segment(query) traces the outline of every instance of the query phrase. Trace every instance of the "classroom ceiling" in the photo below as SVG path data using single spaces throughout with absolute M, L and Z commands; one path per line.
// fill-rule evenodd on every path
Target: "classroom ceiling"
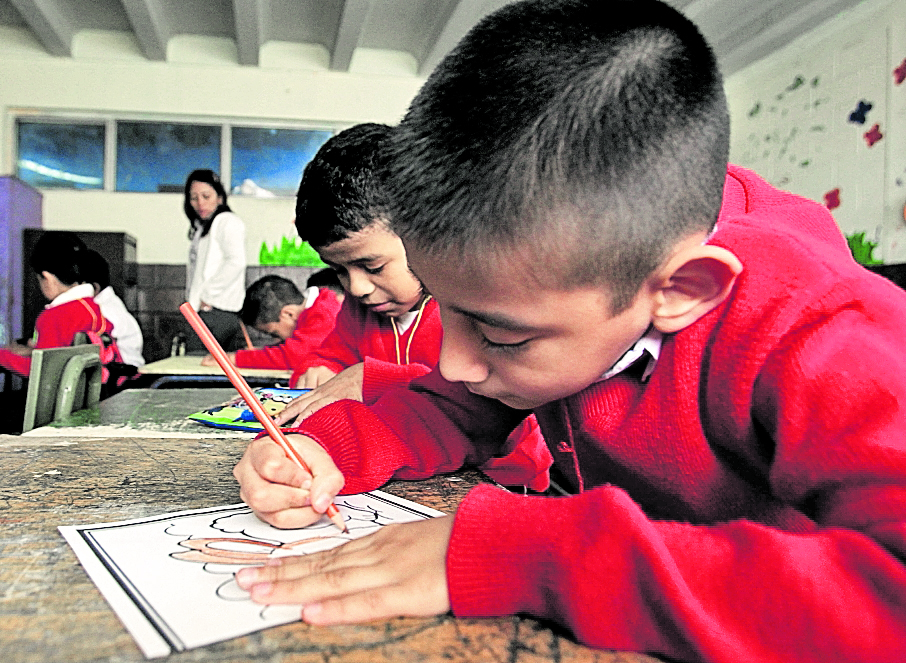
M 111 30 L 131 33 L 143 55 L 150 60 L 165 61 L 168 40 L 181 34 L 232 38 L 236 44 L 239 65 L 258 66 L 260 47 L 267 42 L 276 41 L 323 45 L 330 55 L 330 69 L 347 72 L 356 47 L 402 51 L 411 54 L 417 63 L 417 74 L 424 77 L 479 18 L 505 4 L 510 0 L 0 0 L 0 24 L 27 29 L 51 56 L 71 57 L 74 36 L 84 30 Z M 695 21 L 715 49 L 726 77 L 775 51 L 809 30 L 863 0 L 666 0 Z M 604 12 L 608 0 L 599 0 Z

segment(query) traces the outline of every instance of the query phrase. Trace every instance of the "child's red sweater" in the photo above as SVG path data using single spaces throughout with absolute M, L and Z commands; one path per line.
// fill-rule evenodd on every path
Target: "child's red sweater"
M 87 296 L 46 308 L 38 316 L 35 323 L 35 349 L 39 349 L 68 346 L 72 345 L 75 335 L 80 332 L 111 333 L 114 327 L 103 315 L 91 296 Z M 30 374 L 31 358 L 27 356 L 19 356 L 4 348 L 0 348 L 0 365 L 25 377 Z M 121 361 L 118 350 L 113 342 L 116 360 Z
M 631 370 L 535 411 L 557 465 L 578 495 L 562 498 L 524 497 L 482 485 L 470 493 L 457 512 L 447 558 L 448 583 L 454 614 L 467 617 L 526 613 L 560 622 L 589 646 L 654 653 L 680 661 L 758 662 L 905 661 L 906 655 L 906 354 L 903 350 L 906 292 L 855 264 L 834 221 L 821 205 L 775 190 L 749 171 L 730 166 L 721 215 L 712 243 L 732 250 L 745 265 L 729 300 L 688 328 L 667 338 L 647 384 Z M 344 400 L 316 413 L 299 429 L 326 447 L 345 476 L 348 493 L 374 489 L 390 478 L 422 478 L 485 459 L 521 414 L 442 380 L 436 372 L 414 382 L 410 391 L 395 390 L 370 407 Z
M 308 367 L 323 365 L 336 372 L 364 361 L 363 394 L 364 403 L 371 404 L 390 389 L 408 386 L 413 379 L 428 374 L 438 363 L 442 336 L 442 330 L 438 304 L 432 297 L 427 301 L 420 316 L 398 337 L 389 319 L 374 312 L 347 295 L 337 318 L 335 326 L 322 345 L 296 367 L 290 383 L 294 385 Z M 519 425 L 510 437 L 504 452 L 487 460 L 481 467 L 490 477 L 505 485 L 523 485 L 537 491 L 544 491 L 549 483 L 548 471 L 551 459 L 534 416 Z
M 333 329 L 341 304 L 334 292 L 323 287 L 310 307 L 300 312 L 292 335 L 281 343 L 254 349 L 242 349 L 237 351 L 235 362 L 238 367 L 253 368 L 293 369 L 304 361 L 307 356 L 319 346 Z

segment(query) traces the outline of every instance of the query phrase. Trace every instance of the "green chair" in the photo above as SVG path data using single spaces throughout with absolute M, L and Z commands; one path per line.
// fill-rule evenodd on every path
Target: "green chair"
M 70 415 L 73 411 L 93 406 L 99 402 L 102 383 L 102 375 L 99 348 L 94 343 L 64 347 L 32 350 L 22 433 L 51 422 L 59 421 Z

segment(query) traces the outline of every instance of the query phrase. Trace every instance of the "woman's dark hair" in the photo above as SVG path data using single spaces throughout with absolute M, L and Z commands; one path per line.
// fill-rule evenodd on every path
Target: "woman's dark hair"
M 29 263 L 35 274 L 40 274 L 45 271 L 53 275 L 63 284 L 67 286 L 87 282 L 87 257 L 88 249 L 82 240 L 74 233 L 63 231 L 45 232 L 37 241 L 29 258 Z
M 192 238 L 197 228 L 201 227 L 202 231 L 201 236 L 203 237 L 207 235 L 216 216 L 222 212 L 231 210 L 227 203 L 227 193 L 218 175 L 210 169 L 196 169 L 190 173 L 186 181 L 184 189 L 184 211 L 190 222 L 188 237 Z M 210 185 L 221 198 L 223 202 L 219 205 L 209 219 L 205 220 L 200 218 L 191 205 L 190 200 L 190 190 L 193 182 L 201 182 Z

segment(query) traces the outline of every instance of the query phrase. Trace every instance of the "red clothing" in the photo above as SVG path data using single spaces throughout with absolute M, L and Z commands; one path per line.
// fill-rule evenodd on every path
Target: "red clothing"
M 442 336 L 439 308 L 433 298 L 428 300 L 420 317 L 413 321 L 406 331 L 397 336 L 389 319 L 374 312 L 347 295 L 336 321 L 336 326 L 321 346 L 295 368 L 290 384 L 294 385 L 308 367 L 324 365 L 337 373 L 352 365 L 364 362 L 363 393 L 364 404 L 372 404 L 391 388 L 408 386 L 413 379 L 428 374 L 438 363 Z M 535 418 L 530 417 L 515 430 L 505 455 L 488 459 L 481 468 L 495 480 L 506 485 L 524 485 L 539 491 L 546 490 L 551 459 Z
M 254 349 L 242 349 L 237 351 L 235 360 L 237 367 L 253 368 L 293 369 L 305 359 L 313 350 L 317 349 L 333 329 L 341 304 L 335 293 L 324 287 L 310 307 L 300 312 L 292 335 L 281 343 Z
M 324 366 L 337 373 L 354 364 L 365 362 L 363 390 L 366 404 L 371 401 L 391 386 L 406 386 L 411 379 L 427 373 L 436 365 L 440 349 L 442 330 L 437 304 L 432 298 L 425 304 L 421 318 L 417 319 L 397 339 L 389 318 L 376 314 L 353 298 L 347 295 L 336 318 L 335 327 L 318 348 L 295 366 L 290 384 L 295 385 L 304 372 L 312 366 Z
M 75 336 L 79 332 L 93 332 L 99 334 L 111 334 L 113 326 L 102 314 L 98 306 L 91 297 L 84 297 L 44 309 L 35 321 L 35 349 L 71 346 Z M 30 374 L 31 357 L 16 355 L 5 348 L 0 348 L 0 365 L 26 377 Z M 116 361 L 122 361 L 114 341 L 111 346 L 114 351 L 112 359 Z M 104 381 L 109 374 L 104 370 Z
M 466 617 L 527 613 L 559 622 L 590 646 L 652 653 L 683 661 L 757 662 L 906 661 L 906 354 L 903 349 L 906 292 L 857 265 L 826 208 L 774 189 L 750 172 L 730 166 L 714 244 L 729 248 L 745 265 L 728 300 L 689 327 L 667 338 L 647 384 L 632 369 L 535 411 L 557 465 L 579 495 L 563 498 L 525 497 L 481 485 L 458 509 L 447 558 L 448 583 L 454 614 Z M 316 413 L 299 429 L 329 449 L 351 493 L 376 488 L 389 478 L 421 478 L 485 459 L 520 414 L 432 374 L 386 396 L 370 408 L 344 400 Z

